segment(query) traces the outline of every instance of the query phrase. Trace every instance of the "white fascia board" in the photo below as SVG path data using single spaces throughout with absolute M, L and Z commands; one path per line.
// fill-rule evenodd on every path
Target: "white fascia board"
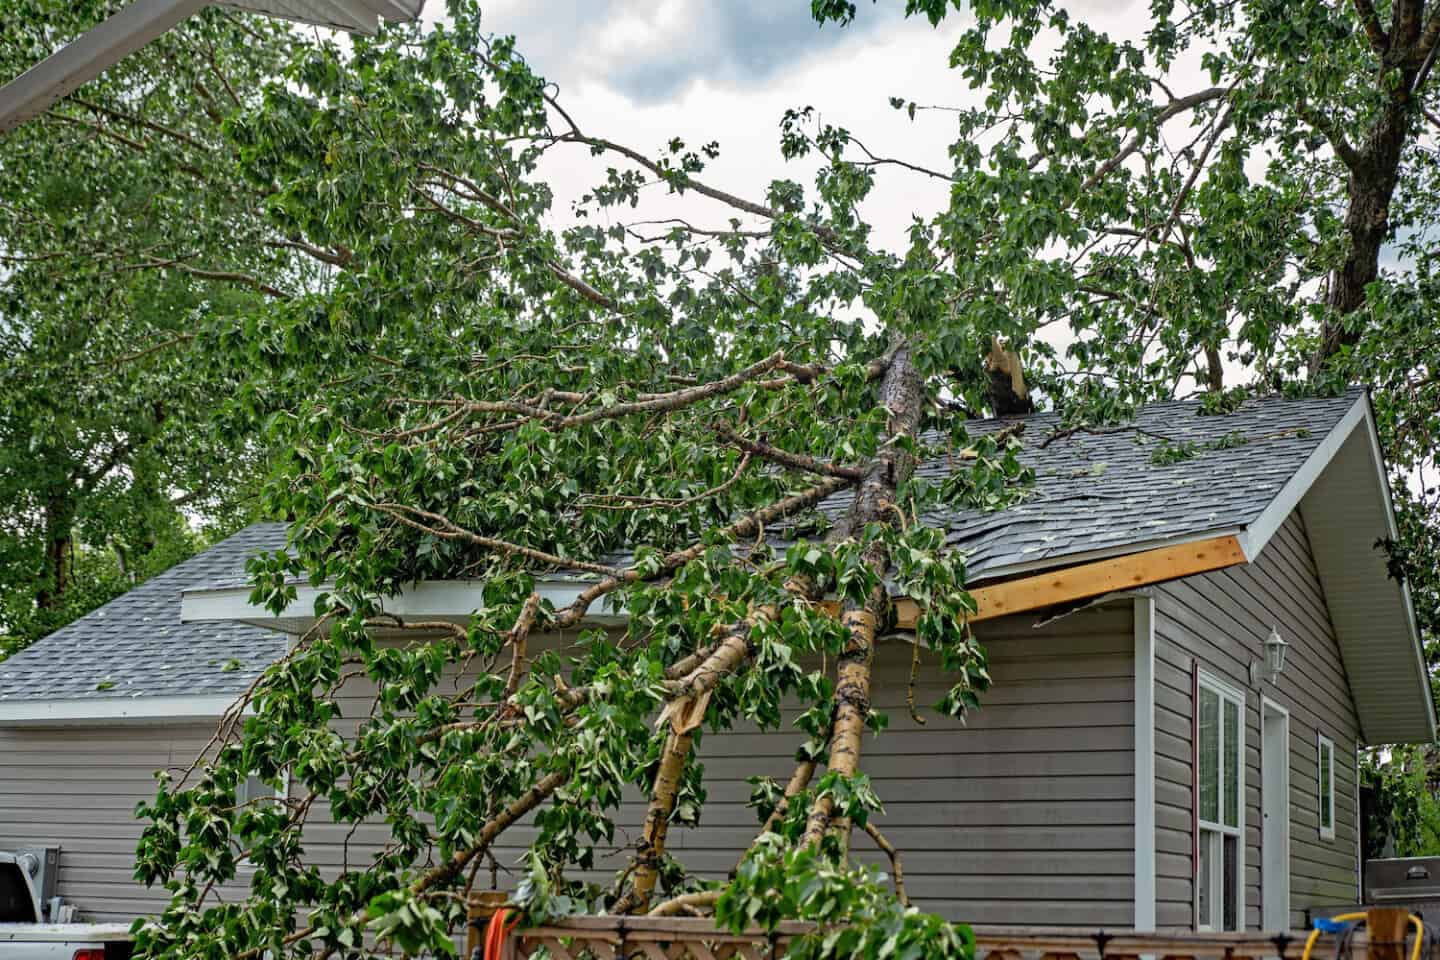
M 136 0 L 0 88 L 0 133 L 5 133 L 45 111 L 56 102 L 98 76 L 106 69 L 159 37 L 209 4 L 210 0 Z
M 236 621 L 279 630 L 276 621 L 312 617 L 316 600 L 330 588 L 297 585 L 295 599 L 278 615 L 250 601 L 251 588 L 246 586 L 188 590 L 182 593 L 181 622 Z M 467 618 L 484 605 L 483 583 L 478 581 L 423 581 L 404 590 L 398 596 L 382 598 L 381 605 L 386 613 L 402 618 L 453 619 Z M 559 579 L 537 581 L 536 588 L 542 598 L 557 608 L 568 606 L 593 583 Z M 616 625 L 624 623 L 629 617 L 623 612 L 592 612 L 585 617 L 585 623 L 596 625 Z
M 1361 396 L 1327 434 L 1256 519 L 1250 523 L 1238 539 L 1247 561 L 1253 562 L 1338 453 L 1354 429 L 1369 418 L 1368 398 Z
M 53 726 L 93 724 L 176 722 L 188 720 L 214 720 L 224 715 L 236 702 L 236 695 L 181 696 L 24 700 L 0 701 L 0 726 Z

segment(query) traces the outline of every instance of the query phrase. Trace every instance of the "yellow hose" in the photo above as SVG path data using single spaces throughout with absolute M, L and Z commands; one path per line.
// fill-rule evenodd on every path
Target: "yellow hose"
M 1415 932 L 1415 940 L 1411 954 L 1411 960 L 1419 960 L 1424 927 L 1420 918 L 1414 914 L 1409 914 L 1409 920 Z M 1312 948 L 1322 932 L 1317 926 L 1308 936 L 1301 960 L 1310 960 Z M 1331 922 L 1340 922 L 1366 919 L 1367 913 L 1362 911 L 1343 914 L 1328 918 Z

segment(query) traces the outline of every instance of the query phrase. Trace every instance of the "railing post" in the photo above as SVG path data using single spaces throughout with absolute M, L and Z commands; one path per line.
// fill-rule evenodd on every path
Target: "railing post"
M 1405 960 L 1405 942 L 1407 929 L 1409 925 L 1409 911 L 1404 909 L 1384 908 L 1373 908 L 1367 911 L 1366 927 L 1368 935 L 1367 960 Z

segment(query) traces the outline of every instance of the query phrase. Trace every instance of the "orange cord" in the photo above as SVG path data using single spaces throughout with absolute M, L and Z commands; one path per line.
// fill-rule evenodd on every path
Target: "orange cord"
M 502 907 L 496 911 L 488 924 L 484 940 L 483 953 L 483 960 L 501 960 L 503 953 L 506 937 L 519 924 L 519 915 L 507 923 L 507 918 L 511 911 Z

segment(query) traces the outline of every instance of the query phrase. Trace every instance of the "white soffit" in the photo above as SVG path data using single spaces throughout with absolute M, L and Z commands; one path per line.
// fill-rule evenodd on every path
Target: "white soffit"
M 182 592 L 181 621 L 185 623 L 200 621 L 235 621 L 295 635 L 302 635 L 316 623 L 315 601 L 327 588 L 307 585 L 296 585 L 296 597 L 278 616 L 262 606 L 250 603 L 251 588 L 247 586 L 191 589 Z M 467 624 L 474 612 L 484 606 L 484 584 L 479 581 L 423 581 L 407 588 L 396 596 L 384 598 L 381 603 L 385 613 L 404 619 L 446 620 L 461 625 Z M 572 580 L 537 581 L 536 588 L 542 598 L 558 608 L 570 605 L 592 583 Z M 591 626 L 617 625 L 626 622 L 625 614 L 602 609 L 598 600 L 584 621 Z
M 1362 395 L 1321 441 L 1258 517 L 1248 525 L 1245 531 L 1238 539 L 1248 561 L 1254 562 L 1270 539 L 1300 503 L 1302 499 L 1330 464 L 1357 426 L 1368 417 L 1368 400 Z M 1388 504 L 1388 487 L 1383 494 Z
M 1365 743 L 1429 742 L 1435 738 L 1436 721 L 1430 685 L 1407 586 L 1389 577 L 1386 554 L 1376 541 L 1397 535 L 1388 482 L 1368 399 L 1358 401 L 1359 419 L 1298 503 L 1339 644 Z
M 373 35 L 377 32 L 381 21 L 396 22 L 417 19 L 426 0 L 223 0 L 222 6 L 291 20 L 302 23 Z

